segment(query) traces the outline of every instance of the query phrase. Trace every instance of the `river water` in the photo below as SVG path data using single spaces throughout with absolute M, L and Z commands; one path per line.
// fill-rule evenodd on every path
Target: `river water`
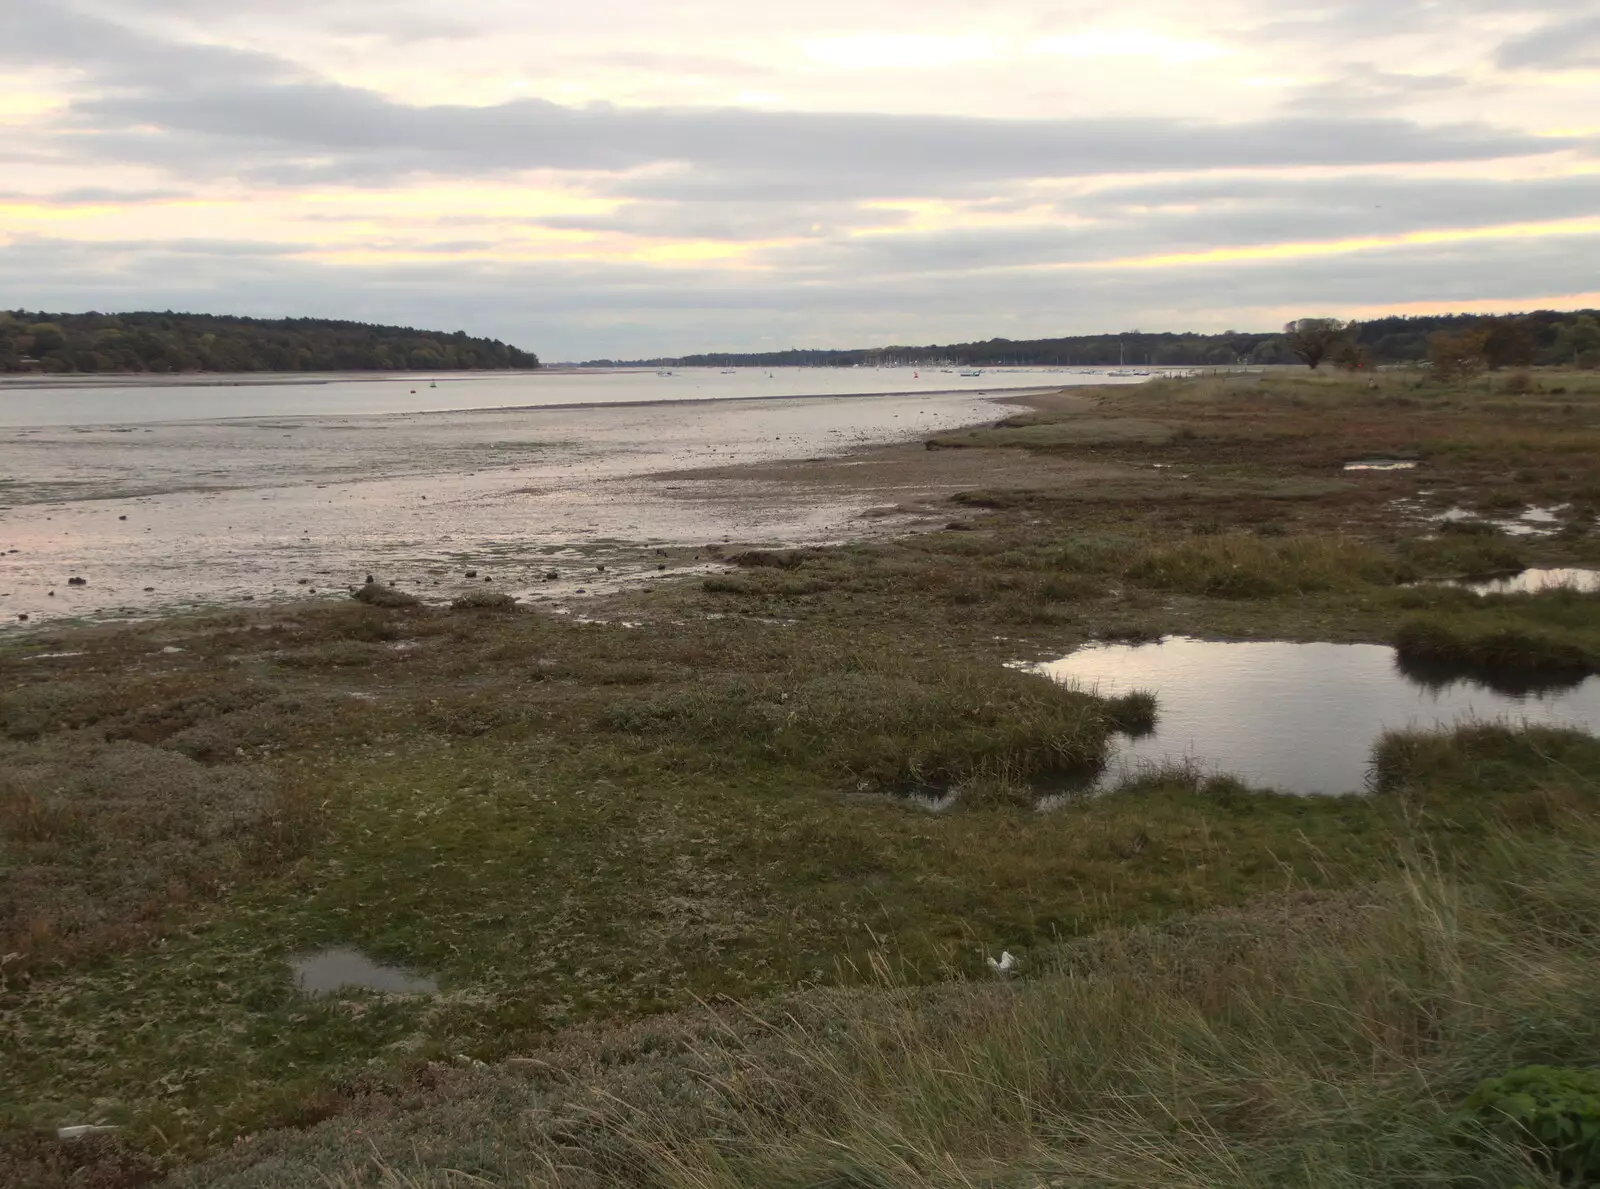
M 587 373 L 418 377 L 292 383 L 249 376 L 236 383 L 0 384 L 0 631 L 80 617 L 119 617 L 342 591 L 370 573 L 436 599 L 459 593 L 469 567 L 512 591 L 554 600 L 693 564 L 695 547 L 724 540 L 799 544 L 838 540 L 885 524 L 859 520 L 864 504 L 847 493 L 814 502 L 758 487 L 709 499 L 711 485 L 671 476 L 698 468 L 839 454 L 856 447 L 912 439 L 1005 415 L 991 398 L 1003 392 L 1108 382 L 1104 375 L 1019 370 L 974 377 L 908 368 Z
M 261 417 L 394 414 L 576 405 L 615 405 L 691 401 L 948 392 L 992 392 L 1003 389 L 1052 388 L 1084 383 L 1135 382 L 1141 377 L 1055 369 L 1003 368 L 966 376 L 961 369 L 865 368 L 694 369 L 668 372 L 579 370 L 526 373 L 460 373 L 341 376 L 260 375 L 183 377 L 164 382 L 150 376 L 127 381 L 92 377 L 19 377 L 0 380 L 0 427 L 116 425 Z

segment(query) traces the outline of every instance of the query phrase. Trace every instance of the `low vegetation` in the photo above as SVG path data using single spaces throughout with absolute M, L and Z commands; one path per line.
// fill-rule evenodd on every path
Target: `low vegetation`
M 927 460 L 1038 462 L 947 487 L 919 533 L 802 552 L 727 546 L 727 571 L 595 600 L 580 618 L 540 613 L 489 591 L 459 609 L 341 598 L 133 625 L 49 629 L 0 641 L 0 843 L 1 1183 L 222 1186 L 495 1184 L 666 1186 L 1378 1185 L 1433 1181 L 1554 1187 L 1572 1169 L 1563 1150 L 1488 1113 L 1483 1082 L 1529 1066 L 1588 1066 L 1600 1032 L 1594 891 L 1600 871 L 1600 743 L 1590 734 L 1489 725 L 1376 740 L 1368 791 L 1348 797 L 1295 797 L 1183 768 L 1038 812 L 1062 776 L 1161 721 L 1161 689 L 1103 700 L 1026 671 L 1087 641 L 1170 636 L 1394 642 L 1419 679 L 1494 681 L 1482 668 L 1514 660 L 1530 689 L 1579 682 L 1600 650 L 1596 595 L 1481 595 L 1451 583 L 1480 564 L 1600 565 L 1587 514 L 1600 493 L 1600 381 L 1538 372 L 1539 391 L 1520 398 L 1415 378 L 1225 377 L 1035 403 L 1033 445 L 1001 427 Z M 294 956 L 336 944 L 435 978 L 437 995 L 299 994 L 288 975 Z M 1565 506 L 1545 532 L 1445 531 L 1444 511 Z M 1416 470 L 1344 474 L 1345 460 L 1405 455 Z M 112 1123 L 123 1130 L 62 1147 L 55 1126 Z M 1002 950 L 1022 959 L 1013 978 L 990 971 Z
M 1599 909 L 1600 843 L 1587 816 L 1553 821 L 1563 835 L 1500 843 L 1467 867 L 1401 849 L 1389 873 L 1356 893 L 1275 893 L 1246 908 L 1113 931 L 1039 955 L 1018 980 L 955 981 L 929 990 L 905 984 L 891 954 L 876 961 L 864 990 L 819 992 L 599 1034 L 581 1033 L 511 1064 L 483 1069 L 439 1068 L 404 1100 L 383 1092 L 357 1100 L 349 1113 L 304 1133 L 257 1138 L 176 1184 L 246 1189 L 301 1183 L 451 1187 L 466 1183 L 663 1187 L 1051 1185 L 1332 1186 L 1451 1183 L 1554 1188 L 1592 1170 L 1593 1107 L 1569 1098 L 1592 1087 L 1592 1072 L 1530 1074 L 1519 1066 L 1587 1060 L 1600 1036 L 1599 947 L 1590 920 Z M 1520 1106 L 1534 1081 L 1548 1090 L 1530 1110 Z

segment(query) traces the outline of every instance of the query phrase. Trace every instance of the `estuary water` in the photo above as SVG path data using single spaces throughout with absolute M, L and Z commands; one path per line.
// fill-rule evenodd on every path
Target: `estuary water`
M 1094 383 L 1136 382 L 1145 377 L 1055 369 L 999 368 L 971 375 L 957 369 L 890 368 L 654 369 L 650 370 L 573 369 L 530 372 L 362 374 L 357 376 L 267 374 L 120 379 L 91 376 L 8 378 L 0 381 L 0 427 L 129 425 L 161 422 L 292 416 L 369 415 L 591 405 L 626 405 L 664 402 L 948 392 L 988 392 Z
M 470 568 L 512 593 L 562 598 L 707 562 L 698 549 L 724 540 L 800 544 L 838 540 L 888 525 L 860 520 L 864 505 L 848 493 L 802 501 L 791 492 L 696 480 L 694 469 L 836 455 L 857 447 L 903 441 L 999 418 L 1008 410 L 991 399 L 1001 393 L 1108 382 L 1105 375 L 1020 371 L 979 378 L 915 369 L 800 369 L 726 372 L 701 370 L 665 376 L 638 372 L 347 379 L 302 383 L 248 376 L 232 384 L 183 382 L 44 387 L 0 383 L 0 631 L 80 617 L 131 617 L 180 609 L 340 593 L 370 574 L 434 599 L 459 594 Z

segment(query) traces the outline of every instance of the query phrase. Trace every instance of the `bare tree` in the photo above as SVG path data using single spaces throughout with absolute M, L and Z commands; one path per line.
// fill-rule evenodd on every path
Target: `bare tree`
M 1285 342 L 1290 351 L 1314 370 L 1346 336 L 1351 324 L 1337 319 L 1325 318 L 1303 318 L 1286 324 L 1284 330 Z

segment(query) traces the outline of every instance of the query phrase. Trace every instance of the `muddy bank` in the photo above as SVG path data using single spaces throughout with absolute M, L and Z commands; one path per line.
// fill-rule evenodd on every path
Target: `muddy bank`
M 729 468 L 780 466 L 785 459 L 829 457 L 994 419 L 998 407 L 980 396 L 833 398 L 367 417 L 294 417 L 138 426 L 66 426 L 5 431 L 1 440 L 15 464 L 0 492 L 0 621 L 12 629 L 83 616 L 137 616 L 199 606 L 343 593 L 369 576 L 443 600 L 486 580 L 522 597 L 560 600 L 704 563 L 701 546 L 727 541 L 814 545 L 906 526 L 916 510 L 862 518 L 875 504 L 903 504 L 897 489 L 935 495 L 949 482 L 890 476 L 904 465 L 894 458 L 865 461 L 852 482 L 758 470 L 734 477 Z

